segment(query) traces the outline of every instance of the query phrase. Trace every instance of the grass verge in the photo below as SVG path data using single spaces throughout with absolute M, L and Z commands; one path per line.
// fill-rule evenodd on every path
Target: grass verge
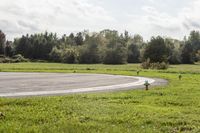
M 21 98 L 0 98 L 0 111 L 5 115 L 0 117 L 0 132 L 12 133 L 13 132 L 48 132 L 52 133 L 59 132 L 92 132 L 139 132 L 137 133 L 146 132 L 150 133 L 163 132 L 190 132 L 200 132 L 200 81 L 200 64 L 194 65 L 176 65 L 172 66 L 167 70 L 142 70 L 140 74 L 141 76 L 156 77 L 167 79 L 170 81 L 170 85 L 163 87 L 157 87 L 149 91 L 139 90 L 134 90 L 115 92 L 70 95 L 62 96 L 41 97 Z M 54 72 L 71 73 L 75 71 L 78 73 L 101 73 L 125 75 L 136 75 L 136 71 L 140 68 L 138 64 L 119 65 L 74 65 L 50 63 L 20 63 L 18 64 L 0 64 L 0 70 L 4 72 Z M 179 72 L 183 74 L 183 79 L 179 82 L 178 77 Z

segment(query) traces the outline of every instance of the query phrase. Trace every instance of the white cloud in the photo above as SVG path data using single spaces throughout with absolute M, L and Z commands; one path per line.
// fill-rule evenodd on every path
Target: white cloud
M 177 0 L 174 5 L 174 0 L 166 0 L 164 5 L 162 0 L 143 0 L 139 1 L 125 0 L 124 4 L 132 2 L 134 7 L 130 8 L 130 5 L 126 5 L 129 9 L 124 8 L 124 5 L 120 8 L 120 1 L 116 7 L 115 5 L 118 1 L 110 0 L 109 2 L 106 0 L 102 0 L 101 2 L 97 2 L 97 0 L 1 0 L 0 5 L 0 29 L 2 30 L 7 34 L 8 38 L 12 38 L 23 34 L 30 33 L 42 32 L 46 30 L 54 32 L 61 34 L 80 31 L 87 29 L 94 31 L 97 30 L 101 30 L 105 28 L 115 29 L 121 31 L 128 30 L 132 33 L 138 33 L 142 35 L 148 40 L 150 36 L 157 35 L 170 36 L 175 37 L 180 39 L 184 37 L 183 36 L 188 34 L 190 30 L 196 29 L 200 29 L 200 14 L 199 16 L 200 8 L 200 0 L 191 0 L 186 3 L 181 2 L 183 0 Z M 178 10 L 174 10 L 176 3 L 183 3 L 182 6 L 177 5 Z M 163 10 L 161 9 L 165 7 L 168 9 Z M 173 7 L 169 4 L 173 2 Z M 137 5 L 137 9 L 134 5 Z M 142 9 L 138 11 L 138 9 Z
M 186 35 L 192 30 L 200 30 L 200 14 L 199 16 L 200 8 L 200 0 L 192 0 L 189 5 L 184 5 L 186 6 L 177 12 L 178 13 L 170 14 L 171 13 L 161 11 L 152 6 L 142 6 L 141 8 L 143 12 L 143 15 L 139 14 L 140 15 L 134 15 L 133 13 L 129 26 L 133 30 L 135 29 L 136 33 L 137 31 L 142 34 L 143 34 L 145 38 L 149 38 L 151 36 L 155 36 L 159 35 L 166 36 L 171 36 L 176 38 L 181 39 Z M 157 0 L 150 0 L 151 2 L 155 2 Z M 134 25 L 140 25 L 139 28 Z
M 190 30 L 194 29 L 198 29 L 199 31 L 200 27 L 200 14 L 199 16 L 200 10 L 200 0 L 194 0 L 194 2 L 192 2 L 190 7 L 187 7 L 182 10 L 184 11 L 180 13 L 180 17 L 181 15 L 183 19 L 183 24 L 186 29 Z
M 0 28 L 10 36 L 14 36 L 29 33 L 42 32 L 46 30 L 60 33 L 60 34 L 87 29 L 93 29 L 95 30 L 99 28 L 104 28 L 108 24 L 110 24 L 115 21 L 109 14 L 105 9 L 97 5 L 90 4 L 87 0 L 29 0 L 1 0 L 0 7 Z

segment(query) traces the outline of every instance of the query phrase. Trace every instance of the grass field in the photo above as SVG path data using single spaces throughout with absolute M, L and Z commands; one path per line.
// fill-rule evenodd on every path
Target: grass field
M 114 92 L 70 95 L 64 96 L 39 97 L 23 98 L 0 98 L 0 110 L 6 117 L 0 117 L 0 132 L 10 133 L 17 132 L 21 133 L 26 132 L 34 132 L 55 133 L 70 132 L 74 133 L 79 132 L 83 132 L 92 133 L 97 132 L 118 133 L 130 132 L 143 133 L 141 132 L 149 133 L 164 132 L 168 133 L 185 132 L 191 133 L 192 132 L 200 132 L 200 64 L 194 65 L 173 65 L 167 70 L 141 70 L 140 76 L 142 76 L 163 78 L 169 80 L 169 86 L 157 87 L 149 91 L 139 90 L 133 90 L 118 92 Z M 74 65 L 50 63 L 20 63 L 18 64 L 0 64 L 0 71 L 5 72 L 55 72 L 70 73 L 74 72 L 81 73 L 103 73 L 125 75 L 136 75 L 136 71 L 140 68 L 138 64 L 119 65 Z M 183 79 L 179 82 L 178 77 L 179 73 L 183 73 Z

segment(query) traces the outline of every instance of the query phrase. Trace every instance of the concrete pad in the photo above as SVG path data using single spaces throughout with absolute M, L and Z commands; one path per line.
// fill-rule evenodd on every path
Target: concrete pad
M 9 73 L 1 72 L 0 75 L 0 97 L 15 97 L 28 96 L 51 95 L 56 95 L 76 93 L 92 92 L 101 91 L 125 90 L 129 89 L 133 89 L 144 88 L 144 82 L 147 80 L 150 84 L 155 85 L 163 85 L 167 83 L 167 81 L 166 80 L 158 79 L 154 79 L 142 77 L 124 76 L 117 75 L 95 74 L 74 74 L 52 73 Z

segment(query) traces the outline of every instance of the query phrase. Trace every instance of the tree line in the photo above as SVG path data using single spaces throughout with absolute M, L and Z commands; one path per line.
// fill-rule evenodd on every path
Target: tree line
M 73 63 L 92 64 L 100 63 L 109 64 L 139 63 L 147 61 L 151 63 L 161 63 L 163 62 L 173 64 L 191 64 L 197 61 L 200 61 L 200 35 L 199 31 L 191 31 L 190 35 L 182 40 L 175 39 L 162 37 L 161 36 L 153 37 L 148 41 L 144 41 L 143 37 L 137 34 L 133 36 L 126 31 L 120 34 L 117 30 L 104 30 L 99 32 L 93 33 L 86 31 L 80 32 L 76 34 L 72 33 L 69 35 L 63 35 L 62 37 L 58 37 L 56 33 L 49 33 L 47 32 L 38 34 L 24 35 L 19 38 L 15 38 L 13 42 L 6 40 L 6 36 L 0 29 L 0 55 L 3 55 L 7 57 L 12 57 L 19 54 L 28 59 L 33 60 L 43 60 L 51 62 Z

